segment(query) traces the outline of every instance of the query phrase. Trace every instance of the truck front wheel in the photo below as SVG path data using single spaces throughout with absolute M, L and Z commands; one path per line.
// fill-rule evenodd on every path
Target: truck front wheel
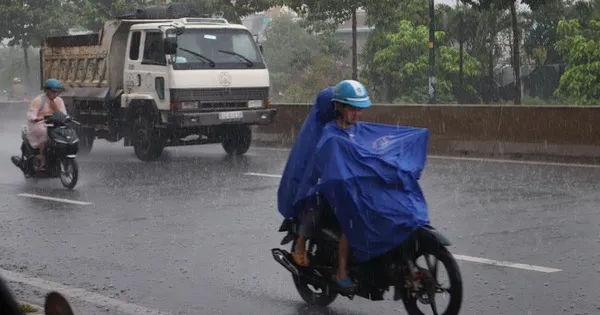
M 93 129 L 91 130 L 82 128 L 79 133 L 79 146 L 78 153 L 82 155 L 85 155 L 90 153 L 92 149 L 95 138 L 94 130 Z
M 140 115 L 138 116 L 133 125 L 132 140 L 135 153 L 138 158 L 143 161 L 148 162 L 157 160 L 162 154 L 164 148 L 164 144 L 157 129 L 154 126 L 152 118 Z
M 248 125 L 241 125 L 239 126 L 234 126 L 227 128 L 223 136 L 222 145 L 225 151 L 230 155 L 242 155 L 246 153 L 249 149 L 251 145 L 252 132 Z

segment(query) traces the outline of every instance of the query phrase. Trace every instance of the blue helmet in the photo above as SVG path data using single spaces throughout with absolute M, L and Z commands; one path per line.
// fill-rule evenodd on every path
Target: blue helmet
M 343 80 L 335 86 L 335 89 L 333 94 L 332 101 L 337 101 L 341 103 L 347 104 L 354 107 L 362 108 L 366 108 L 372 105 L 366 88 L 359 82 L 355 80 Z
M 59 80 L 51 78 L 47 80 L 46 80 L 44 84 L 43 89 L 48 89 L 56 91 L 60 91 L 62 90 L 62 86 Z

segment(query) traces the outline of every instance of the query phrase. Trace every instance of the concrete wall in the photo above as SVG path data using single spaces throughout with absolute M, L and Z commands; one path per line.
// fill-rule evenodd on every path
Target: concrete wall
M 562 160 L 583 159 L 587 162 L 600 163 L 600 107 L 550 106 L 466 105 L 376 105 L 363 112 L 363 120 L 375 122 L 430 128 L 430 154 L 521 157 L 526 156 L 544 157 Z M 255 139 L 271 145 L 290 146 L 300 129 L 305 118 L 310 110 L 310 106 L 305 104 L 274 104 L 278 111 L 274 124 L 257 127 Z

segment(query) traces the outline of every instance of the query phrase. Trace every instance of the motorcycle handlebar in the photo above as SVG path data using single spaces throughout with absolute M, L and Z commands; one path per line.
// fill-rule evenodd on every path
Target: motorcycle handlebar
M 44 121 L 51 124 L 54 123 L 50 120 L 52 120 L 52 115 L 47 115 L 42 119 L 35 119 L 34 122 Z M 76 120 L 71 117 L 73 116 L 67 115 L 66 115 L 64 123 L 72 122 L 76 124 L 76 125 L 80 125 L 80 123 Z

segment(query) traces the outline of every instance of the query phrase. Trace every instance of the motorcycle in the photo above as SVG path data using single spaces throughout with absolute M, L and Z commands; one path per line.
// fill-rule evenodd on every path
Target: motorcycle
M 306 248 L 308 253 L 309 266 L 305 268 L 297 265 L 288 251 L 274 247 L 271 251 L 274 259 L 291 273 L 294 284 L 301 298 L 309 305 L 324 307 L 329 305 L 340 295 L 353 299 L 355 295 L 374 301 L 381 301 L 385 292 L 394 287 L 394 301 L 402 300 L 405 308 L 409 315 L 423 315 L 416 302 L 430 306 L 434 314 L 455 315 L 460 311 L 463 293 L 461 274 L 457 263 L 447 248 L 452 243 L 432 226 L 419 227 L 400 246 L 380 256 L 363 263 L 356 263 L 350 254 L 348 258 L 348 268 L 349 274 L 357 286 L 351 291 L 339 288 L 332 278 L 336 273 L 338 244 L 341 234 L 341 228 L 332 212 L 328 212 L 314 229 L 313 236 L 307 240 Z M 295 249 L 299 223 L 295 220 L 285 219 L 278 231 L 288 233 L 281 242 L 281 246 L 292 242 L 291 253 Z M 437 281 L 438 261 L 441 261 L 448 273 L 450 281 L 450 288 L 443 288 Z M 451 297 L 446 312 L 438 312 L 434 294 L 448 292 Z M 425 256 L 426 268 L 417 264 L 417 258 Z M 309 285 L 322 292 L 314 292 Z M 434 256 L 433 264 L 429 256 Z
M 78 151 L 79 139 L 75 129 L 68 126 L 71 123 L 78 125 L 80 124 L 70 116 L 60 112 L 56 112 L 51 115 L 44 116 L 44 121 L 47 125 L 48 143 L 45 152 L 47 170 L 39 170 L 40 162 L 39 149 L 32 148 L 27 138 L 27 127 L 23 126 L 22 135 L 21 156 L 12 156 L 11 160 L 23 173 L 26 178 L 53 178 L 60 177 L 61 183 L 65 188 L 72 189 L 76 186 L 78 179 L 78 165 L 75 159 Z

